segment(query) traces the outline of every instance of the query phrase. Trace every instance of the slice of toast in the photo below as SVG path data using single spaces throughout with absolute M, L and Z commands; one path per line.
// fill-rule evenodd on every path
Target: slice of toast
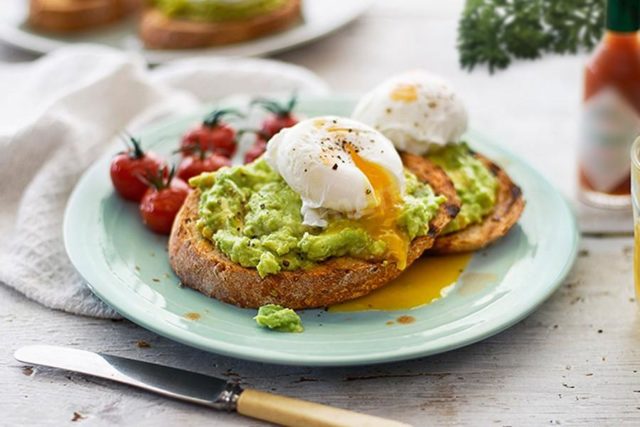
M 157 9 L 149 8 L 144 12 L 140 23 L 139 34 L 146 48 L 153 49 L 189 49 L 222 45 L 249 40 L 290 27 L 301 19 L 301 0 L 289 0 L 284 6 L 264 15 L 260 15 L 244 20 L 217 22 L 198 21 L 168 17 Z
M 245 268 L 231 261 L 210 242 L 203 237 L 196 227 L 200 192 L 196 190 L 188 196 L 174 223 L 169 242 L 169 259 L 171 266 L 184 285 L 193 288 L 206 295 L 237 306 L 255 308 L 272 302 L 294 309 L 323 307 L 365 295 L 389 282 L 401 273 L 394 262 L 374 262 L 345 257 L 332 258 L 309 269 L 282 272 L 261 278 L 254 268 Z M 407 267 L 433 244 L 435 237 L 459 211 L 459 202 L 452 183 L 443 171 L 428 160 L 418 156 L 403 153 L 403 160 L 406 167 L 415 173 L 419 179 L 430 184 L 436 193 L 447 196 L 447 201 L 441 205 L 436 216 L 431 223 L 428 235 L 416 238 L 411 244 L 407 262 Z
M 436 240 L 429 253 L 434 254 L 449 254 L 474 251 L 486 247 L 505 235 L 516 223 L 524 210 L 525 204 L 521 189 L 515 184 L 504 170 L 487 158 L 475 152 L 475 154 L 498 179 L 498 188 L 496 204 L 491 213 L 480 223 L 471 225 L 459 231 L 440 236 Z
M 30 0 L 28 22 L 31 27 L 42 31 L 64 33 L 88 30 L 115 22 L 139 9 L 143 0 Z

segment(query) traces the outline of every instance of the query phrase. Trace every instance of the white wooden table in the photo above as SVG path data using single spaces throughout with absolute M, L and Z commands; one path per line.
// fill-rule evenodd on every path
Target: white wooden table
M 105 321 L 73 316 L 41 307 L 13 291 L 0 287 L 0 425 L 62 425 L 73 422 L 83 425 L 138 425 L 145 426 L 184 425 L 261 425 L 235 415 L 212 412 L 92 378 L 50 370 L 25 367 L 13 360 L 12 353 L 18 346 L 45 342 L 114 353 L 241 380 L 245 385 L 422 425 L 460 424 L 465 425 L 640 425 L 640 323 L 632 286 L 632 238 L 586 238 L 582 241 L 579 259 L 564 285 L 534 314 L 513 328 L 481 343 L 441 355 L 407 362 L 368 367 L 332 368 L 277 367 L 240 361 L 199 351 L 161 338 L 127 321 Z M 455 47 L 456 27 L 462 1 L 406 1 L 382 2 L 353 25 L 318 43 L 282 55 L 278 58 L 309 67 L 328 80 L 338 91 L 361 92 L 392 73 L 420 66 L 451 79 L 467 101 L 473 126 L 525 157 L 570 196 L 573 190 L 582 57 L 555 57 L 532 63 L 519 63 L 491 77 L 482 69 L 469 74 L 459 69 Z M 33 57 L 0 45 L 0 60 L 28 60 Z M 141 340 L 151 345 L 142 349 Z

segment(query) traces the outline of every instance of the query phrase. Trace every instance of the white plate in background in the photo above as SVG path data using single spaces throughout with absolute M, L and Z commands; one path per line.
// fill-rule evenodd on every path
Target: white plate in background
M 303 22 L 285 31 L 248 41 L 225 46 L 187 50 L 149 50 L 144 48 L 137 36 L 137 27 L 135 18 L 96 30 L 66 36 L 41 33 L 31 29 L 26 23 L 29 2 L 25 0 L 1 0 L 2 4 L 0 11 L 0 40 L 20 48 L 37 53 L 47 53 L 55 49 L 74 43 L 97 43 L 116 48 L 139 52 L 152 64 L 197 56 L 262 56 L 289 49 L 325 36 L 351 22 L 368 9 L 374 0 L 303 0 Z

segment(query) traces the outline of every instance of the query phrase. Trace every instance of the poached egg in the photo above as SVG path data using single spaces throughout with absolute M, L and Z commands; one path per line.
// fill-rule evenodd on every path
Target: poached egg
M 427 153 L 431 147 L 460 142 L 460 138 L 467 128 L 467 111 L 462 101 L 447 82 L 440 78 L 419 69 L 392 77 L 379 85 L 363 97 L 357 105 L 352 115 L 353 118 L 371 126 L 389 138 L 398 149 L 419 155 Z
M 371 127 L 351 119 L 334 116 L 324 116 L 303 120 L 291 128 L 283 129 L 269 141 L 264 159 L 302 199 L 301 212 L 304 224 L 317 227 L 328 227 L 331 214 L 339 214 L 354 221 L 375 239 L 385 242 L 388 254 L 395 259 L 399 269 L 405 268 L 409 242 L 406 233 L 398 228 L 397 221 L 402 206 L 405 189 L 404 168 L 400 157 L 390 140 Z M 344 221 L 336 221 L 337 227 L 341 227 Z

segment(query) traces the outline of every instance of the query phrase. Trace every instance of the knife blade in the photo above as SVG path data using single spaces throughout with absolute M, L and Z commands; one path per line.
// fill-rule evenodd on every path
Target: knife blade
M 235 400 L 240 392 L 240 386 L 222 379 L 180 369 L 126 358 L 63 347 L 44 345 L 33 345 L 20 348 L 15 352 L 14 356 L 18 361 L 78 372 L 130 385 L 173 398 L 211 407 L 230 411 L 235 409 Z
M 374 427 L 381 426 L 408 427 L 404 423 L 278 395 L 242 388 L 235 382 L 177 368 L 111 355 L 70 348 L 47 345 L 33 345 L 20 348 L 14 354 L 15 359 L 23 363 L 52 367 L 94 376 L 130 385 L 172 398 L 209 407 L 217 410 L 236 411 L 240 414 L 286 426 L 337 427 L 364 426 Z

